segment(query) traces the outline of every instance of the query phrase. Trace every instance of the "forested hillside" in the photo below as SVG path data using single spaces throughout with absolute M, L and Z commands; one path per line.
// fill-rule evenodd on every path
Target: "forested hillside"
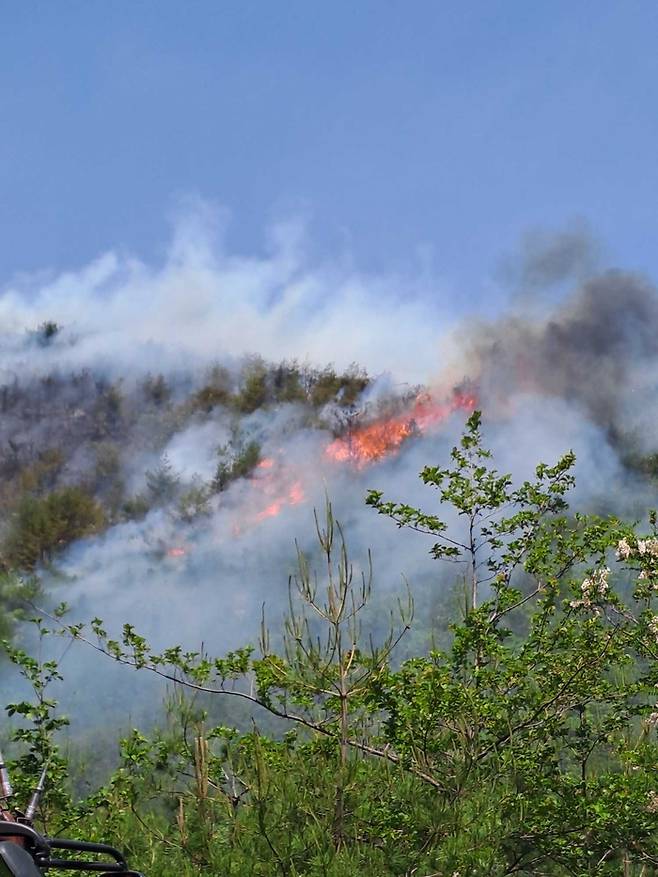
M 40 640 L 58 634 L 78 641 L 129 668 L 180 681 L 169 703 L 169 722 L 150 736 L 135 730 L 121 742 L 121 766 L 98 792 L 76 801 L 67 789 L 67 764 L 57 743 L 58 716 L 48 691 L 58 674 L 56 662 L 43 665 L 10 646 L 8 655 L 34 689 L 33 698 L 9 706 L 28 723 L 18 737 L 25 754 L 11 765 L 20 794 L 27 794 L 38 767 L 47 761 L 52 778 L 41 815 L 49 830 L 114 841 L 146 872 L 161 874 L 411 875 L 476 874 L 653 874 L 658 864 L 658 792 L 655 781 L 658 746 L 656 739 L 658 531 L 654 512 L 639 531 L 617 519 L 571 514 L 566 500 L 574 482 L 572 453 L 551 465 L 539 464 L 532 479 L 517 485 L 498 471 L 482 440 L 479 411 L 472 414 L 448 462 L 423 468 L 421 479 L 457 517 L 449 527 L 442 517 L 371 490 L 366 501 L 372 512 L 427 535 L 436 563 L 453 563 L 464 586 L 464 604 L 445 643 L 399 662 L 395 652 L 417 623 L 411 601 L 403 598 L 378 641 L 363 635 L 362 617 L 369 612 L 374 584 L 370 564 L 351 557 L 344 534 L 329 505 L 316 517 L 318 550 L 312 557 L 299 550 L 281 646 L 274 648 L 266 625 L 256 650 L 247 645 L 224 656 L 173 647 L 155 652 L 132 623 L 118 642 L 97 618 L 90 625 L 70 624 L 58 610 L 40 630 Z M 256 721 L 246 733 L 211 721 L 215 701 L 247 703 Z
M 145 872 L 161 874 L 363 875 L 651 874 L 658 868 L 656 762 L 656 531 L 651 379 L 634 395 L 623 391 L 655 357 L 656 292 L 633 276 L 610 273 L 585 284 L 548 316 L 463 327 L 460 353 L 428 387 L 397 382 L 391 375 L 250 356 L 176 365 L 169 355 L 161 371 L 90 357 L 88 340 L 49 320 L 12 339 L 0 389 L 2 624 L 6 656 L 0 668 L 10 719 L 2 735 L 18 795 L 26 795 L 45 763 L 50 776 L 40 823 L 48 830 L 113 841 Z
M 0 15 L 0 877 L 88 873 L 132 877 L 658 877 L 658 251 L 655 240 L 658 133 L 657 3 L 530 3 L 519 0 L 307 2 L 5 0 Z
M 54 371 L 38 377 L 17 375 L 0 389 L 0 508 L 3 522 L 1 559 L 5 569 L 31 570 L 54 561 L 56 554 L 76 539 L 100 532 L 116 523 L 142 518 L 154 507 L 175 503 L 182 518 L 201 513 L 212 492 L 220 493 L 236 478 L 248 476 L 261 460 L 261 449 L 254 426 L 243 428 L 243 420 L 256 412 L 286 405 L 297 406 L 296 424 L 342 433 L 349 419 L 340 415 L 356 411 L 355 404 L 368 384 L 368 376 L 357 367 L 340 374 L 331 367 L 316 369 L 294 363 L 268 364 L 254 356 L 233 371 L 221 366 L 210 367 L 205 374 L 182 374 L 168 380 L 162 374 L 111 382 L 85 369 L 75 373 Z M 208 484 L 185 483 L 166 457 L 166 449 L 176 435 L 211 422 L 218 411 L 229 425 L 227 442 L 220 444 L 228 431 L 217 425 L 214 472 Z M 34 333 L 33 344 L 53 344 L 59 328 L 49 322 Z M 130 471 L 131 483 L 125 481 L 130 461 L 145 460 L 143 471 Z M 390 399 L 389 403 L 402 406 L 409 399 Z

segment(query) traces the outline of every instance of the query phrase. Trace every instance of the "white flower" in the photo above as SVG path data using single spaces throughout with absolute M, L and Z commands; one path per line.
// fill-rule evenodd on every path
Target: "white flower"
M 570 604 L 571 608 L 582 608 L 592 609 L 594 601 L 605 598 L 609 590 L 608 578 L 610 573 L 610 569 L 606 567 L 594 571 L 590 576 L 585 578 L 580 587 L 582 599 L 571 601 Z M 596 609 L 596 614 L 600 614 Z
M 648 627 L 650 631 L 656 638 L 658 641 L 658 615 L 652 617 L 648 624 Z
M 623 538 L 618 542 L 616 555 L 618 559 L 622 560 L 626 560 L 630 557 L 632 549 L 626 538 Z
M 608 579 L 610 572 L 608 567 L 596 570 L 589 577 L 585 578 L 581 586 L 581 591 L 586 598 L 601 597 L 605 596 L 609 589 Z
M 610 569 L 607 567 L 597 571 L 596 576 L 596 581 L 599 595 L 604 596 L 609 590 L 608 578 L 610 574 Z

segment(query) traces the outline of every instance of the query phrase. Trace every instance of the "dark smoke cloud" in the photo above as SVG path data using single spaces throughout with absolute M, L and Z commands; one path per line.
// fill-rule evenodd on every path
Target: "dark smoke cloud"
M 544 297 L 551 290 L 569 281 L 581 281 L 593 273 L 600 259 L 600 247 L 587 224 L 578 220 L 558 231 L 539 228 L 528 231 L 522 238 L 517 252 L 503 261 L 498 274 L 501 281 L 511 288 L 516 303 L 531 304 Z
M 507 402 L 513 394 L 521 392 L 558 398 L 579 406 L 591 420 L 615 438 L 628 434 L 630 425 L 637 423 L 641 408 L 657 402 L 656 385 L 647 387 L 647 377 L 655 374 L 658 351 L 658 298 L 655 287 L 639 275 L 612 269 L 586 281 L 548 315 L 540 317 L 507 315 L 494 321 L 473 323 L 465 327 L 456 340 L 461 349 L 457 368 L 478 382 L 483 398 L 491 403 L 493 410 L 507 410 Z

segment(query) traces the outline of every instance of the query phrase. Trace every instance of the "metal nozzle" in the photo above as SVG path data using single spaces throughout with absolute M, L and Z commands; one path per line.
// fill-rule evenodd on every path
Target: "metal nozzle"
M 1 751 L 0 754 L 0 799 L 7 799 L 13 795 L 13 791 L 9 777 L 9 774 L 5 765 Z
M 45 788 L 45 783 L 48 765 L 46 764 L 41 773 L 39 780 L 28 805 L 25 812 L 25 822 L 32 823 L 38 809 L 41 797 Z

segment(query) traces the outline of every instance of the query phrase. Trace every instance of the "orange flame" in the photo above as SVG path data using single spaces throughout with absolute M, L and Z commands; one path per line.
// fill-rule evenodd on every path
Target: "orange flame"
M 445 402 L 437 403 L 428 395 L 418 397 L 411 410 L 407 413 L 352 430 L 349 434 L 335 439 L 325 450 L 328 457 L 337 462 L 350 462 L 360 468 L 398 451 L 405 440 L 416 434 L 425 432 L 430 426 L 441 422 L 458 409 L 471 410 L 477 405 L 475 395 L 463 393 L 455 393 L 451 399 Z
M 300 481 L 295 481 L 289 488 L 286 493 L 276 498 L 264 509 L 256 515 L 255 520 L 261 521 L 267 518 L 274 517 L 280 513 L 284 507 L 298 504 L 304 501 L 305 497 L 302 485 Z
M 333 462 L 348 463 L 361 468 L 399 450 L 404 441 L 414 435 L 423 433 L 434 425 L 443 421 L 457 410 L 472 411 L 478 402 L 473 393 L 455 392 L 451 398 L 443 402 L 437 402 L 428 393 L 417 398 L 410 410 L 402 414 L 351 430 L 350 434 L 335 439 L 325 448 L 325 453 Z M 266 504 L 262 509 L 243 522 L 252 525 L 277 516 L 287 507 L 300 504 L 306 500 L 303 482 L 299 479 L 292 481 L 286 465 L 275 458 L 265 457 L 258 463 L 251 479 L 252 489 L 257 490 Z M 242 532 L 242 524 L 234 524 L 232 533 L 238 537 Z
M 284 507 L 298 504 L 304 501 L 305 497 L 302 483 L 299 479 L 291 482 L 285 467 L 276 464 L 273 457 L 265 457 L 259 461 L 253 482 L 255 486 L 269 501 L 268 505 L 254 516 L 254 520 L 258 522 L 268 518 L 277 516 Z

